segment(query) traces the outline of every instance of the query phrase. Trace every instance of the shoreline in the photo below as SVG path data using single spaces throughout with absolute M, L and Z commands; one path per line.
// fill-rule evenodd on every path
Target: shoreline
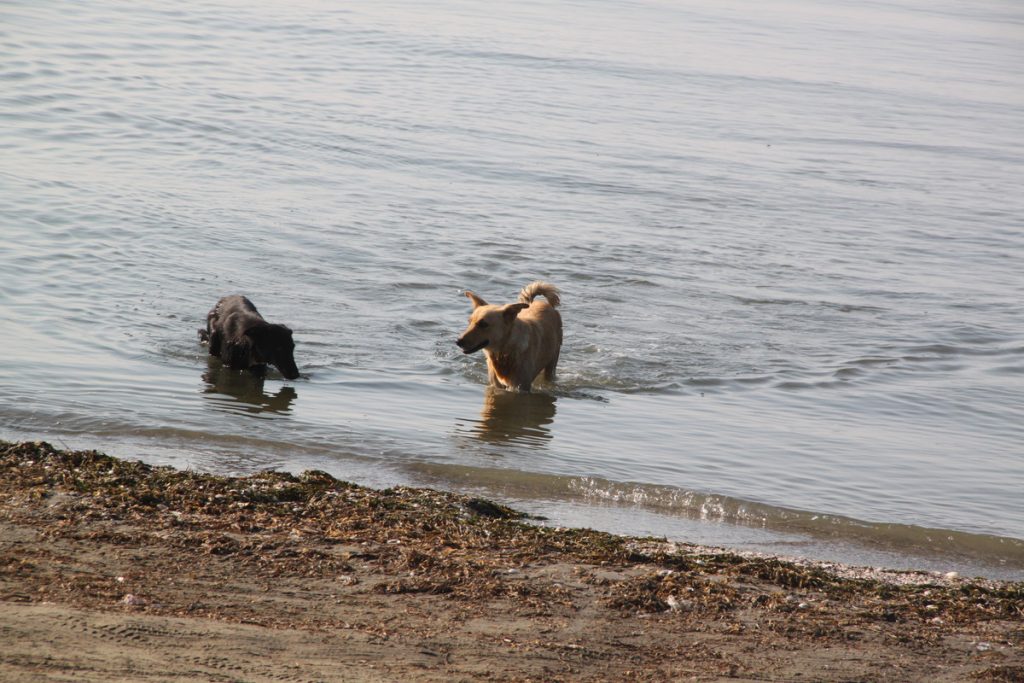
M 43 442 L 0 444 L 0 602 L 5 644 L 0 651 L 0 680 L 70 680 L 367 680 L 848 680 L 1024 680 L 1024 584 L 789 560 L 529 523 L 521 513 L 485 500 L 425 489 L 367 489 L 313 470 L 296 476 L 272 471 L 239 478 L 208 475 L 113 458 L 94 451 L 63 451 Z

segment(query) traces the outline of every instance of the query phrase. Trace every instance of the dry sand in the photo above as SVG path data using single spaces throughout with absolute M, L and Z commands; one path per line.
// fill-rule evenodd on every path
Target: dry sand
M 0 681 L 669 681 L 696 680 L 839 681 L 1024 681 L 1024 584 L 946 580 L 920 573 L 863 579 L 843 578 L 825 568 L 575 530 L 558 530 L 533 525 L 505 507 L 434 491 L 401 488 L 379 491 L 353 486 L 314 471 L 298 477 L 272 472 L 241 478 L 216 477 L 122 461 L 93 452 L 60 451 L 44 443 L 0 444 Z

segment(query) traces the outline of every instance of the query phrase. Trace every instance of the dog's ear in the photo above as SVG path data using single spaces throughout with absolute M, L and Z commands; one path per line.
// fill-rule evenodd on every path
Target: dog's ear
M 510 304 L 503 307 L 502 312 L 504 319 L 510 322 L 516 318 L 520 311 L 529 307 L 529 304 L 519 302 Z
M 465 290 L 465 295 L 470 299 L 473 304 L 474 309 L 481 306 L 486 306 L 487 302 L 481 298 L 471 291 Z
M 265 349 L 273 344 L 274 339 L 273 334 L 273 328 L 269 325 L 257 325 L 244 331 L 244 338 L 248 339 L 256 349 Z
M 256 325 L 245 330 L 243 335 L 254 341 L 257 341 L 266 338 L 267 334 L 267 328 L 262 325 Z

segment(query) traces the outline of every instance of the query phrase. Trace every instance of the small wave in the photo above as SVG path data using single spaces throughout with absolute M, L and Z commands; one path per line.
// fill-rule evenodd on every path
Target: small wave
M 661 485 L 621 482 L 596 477 L 553 475 L 497 468 L 420 462 L 407 465 L 408 469 L 428 478 L 428 483 L 460 486 L 508 501 L 549 501 L 553 503 L 582 503 L 589 506 L 609 506 L 627 516 L 631 509 L 703 522 L 728 524 L 786 534 L 794 534 L 817 541 L 854 546 L 901 555 L 915 554 L 940 560 L 962 561 L 996 567 L 1003 571 L 1024 570 L 1024 539 L 959 530 L 932 528 L 906 524 L 877 522 L 840 515 L 777 506 L 728 496 Z
M 871 312 L 875 313 L 884 312 L 885 308 L 873 305 L 844 303 L 821 300 L 816 301 L 784 298 L 754 298 L 736 295 L 730 295 L 731 298 L 745 305 L 804 306 L 818 307 L 837 310 L 841 312 Z
M 899 362 L 899 358 L 884 356 L 868 356 L 866 357 L 858 358 L 848 361 L 848 364 L 852 365 L 868 367 L 883 366 L 891 365 Z
M 1024 375 L 1024 365 L 1002 365 L 990 368 L 989 367 L 988 372 L 995 375 Z
M 580 477 L 567 481 L 568 490 L 591 502 L 641 507 L 658 512 L 666 512 L 704 521 L 722 522 L 808 535 L 813 537 L 852 541 L 880 549 L 906 551 L 911 549 L 921 553 L 963 556 L 1024 568 L 1024 540 L 987 534 L 903 524 L 874 522 L 843 516 L 775 506 L 719 495 L 662 486 L 618 483 L 596 478 Z

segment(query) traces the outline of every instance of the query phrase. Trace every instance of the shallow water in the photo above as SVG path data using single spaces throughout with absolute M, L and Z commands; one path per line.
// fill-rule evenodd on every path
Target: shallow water
M 1024 11 L 1014 3 L 672 3 L 610 1 L 589 3 L 319 3 L 221 3 L 188 10 L 144 3 L 7 3 L 0 11 L 0 308 L 5 350 L 0 366 L 0 438 L 35 438 L 216 472 L 317 468 L 370 485 L 424 484 L 490 495 L 563 523 L 828 559 L 1024 578 L 1024 314 L 1022 310 L 1024 239 L 1024 78 L 1020 69 Z M 467 288 L 494 302 L 512 301 L 521 286 L 539 277 L 561 286 L 566 334 L 558 383 L 521 396 L 488 390 L 482 357 L 461 355 L 453 342 L 468 316 Z M 294 328 L 301 379 L 231 373 L 207 358 L 194 333 L 219 295 L 250 295 L 267 318 Z

